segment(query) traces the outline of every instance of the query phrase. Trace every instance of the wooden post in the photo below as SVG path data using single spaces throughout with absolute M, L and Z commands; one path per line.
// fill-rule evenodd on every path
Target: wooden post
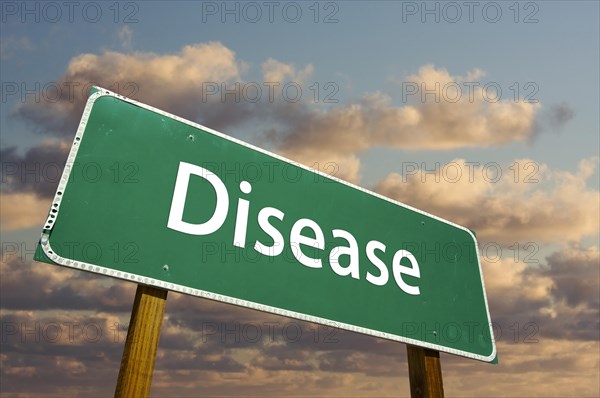
M 115 398 L 135 398 L 148 397 L 149 395 L 163 316 L 168 292 L 162 289 L 138 284 L 120 367 L 115 394 Z
M 409 369 L 409 375 L 411 398 L 443 398 L 444 396 L 440 359 L 438 351 L 424 348 L 411 345 L 407 345 L 407 349 Z

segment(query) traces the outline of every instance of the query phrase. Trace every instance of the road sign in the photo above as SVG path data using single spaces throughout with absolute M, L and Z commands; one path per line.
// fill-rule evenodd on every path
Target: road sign
M 485 361 L 493 361 L 496 353 L 475 237 L 468 229 L 311 169 L 208 128 L 99 88 L 90 95 L 46 222 L 36 255 L 38 260 L 175 291 L 358 332 Z

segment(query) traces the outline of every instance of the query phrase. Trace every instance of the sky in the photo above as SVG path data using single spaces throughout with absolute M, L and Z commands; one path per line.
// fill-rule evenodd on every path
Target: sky
M 442 353 L 441 360 L 446 395 L 463 397 L 600 396 L 599 136 L 600 7 L 598 1 L 482 1 L 468 2 L 402 1 L 246 2 L 228 1 L 70 2 L 1 2 L 0 41 L 1 69 L 1 132 L 0 393 L 5 397 L 104 396 L 113 394 L 135 290 L 132 283 L 33 261 L 33 254 L 91 86 L 97 85 L 196 122 L 475 230 L 499 357 L 498 366 Z M 171 292 L 168 296 L 151 393 L 156 397 L 179 396 L 410 396 L 405 345 Z

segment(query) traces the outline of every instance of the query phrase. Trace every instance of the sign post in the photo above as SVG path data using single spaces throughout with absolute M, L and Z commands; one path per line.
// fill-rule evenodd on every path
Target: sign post
M 102 89 L 96 89 L 89 97 L 35 254 L 36 260 L 139 283 L 132 319 L 131 341 L 125 351 L 117 394 L 133 380 L 152 376 L 148 368 L 130 376 L 139 352 L 147 350 L 146 358 L 150 366 L 157 348 L 136 346 L 135 333 L 151 336 L 152 345 L 157 343 L 164 303 L 167 290 L 223 302 L 425 348 L 421 362 L 427 371 L 433 352 L 445 352 L 487 362 L 495 361 L 496 351 L 475 236 L 469 229 L 390 199 L 187 120 Z M 148 316 L 146 311 L 156 311 L 146 323 L 137 318 Z M 165 297 L 150 293 L 158 289 Z
M 444 394 L 440 358 L 439 351 L 432 350 L 407 344 L 410 389 L 412 398 L 443 398 Z
M 149 395 L 162 322 L 167 295 L 167 290 L 139 284 L 137 288 L 127 335 L 123 353 L 115 393 L 115 398 L 133 398 L 148 397 Z

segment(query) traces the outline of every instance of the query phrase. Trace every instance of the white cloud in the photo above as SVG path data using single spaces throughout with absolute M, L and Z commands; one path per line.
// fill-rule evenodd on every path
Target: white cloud
M 272 58 L 270 58 L 262 64 L 262 67 L 264 82 L 295 82 L 299 84 L 306 82 L 313 74 L 314 68 L 312 64 L 307 65 L 304 69 L 298 70 L 295 65 L 283 63 Z
M 117 35 L 120 41 L 122 49 L 129 50 L 132 48 L 133 35 L 133 31 L 129 26 L 125 25 L 117 31 Z
M 375 147 L 388 147 L 412 150 L 447 150 L 460 148 L 498 146 L 531 140 L 536 132 L 536 114 L 541 107 L 539 103 L 516 102 L 508 100 L 489 101 L 483 93 L 483 85 L 473 88 L 474 96 L 463 94 L 455 101 L 428 95 L 413 103 L 400 106 L 394 105 L 392 97 L 381 92 L 365 95 L 360 102 L 324 110 L 312 108 L 296 109 L 297 115 L 281 114 L 283 128 L 279 137 L 279 149 L 286 155 L 305 164 L 334 161 L 338 162 L 342 177 L 354 182 L 359 180 L 359 163 L 356 156 L 367 149 Z M 452 76 L 444 69 L 427 65 L 419 69 L 419 73 L 408 77 L 405 83 L 428 87 L 472 80 L 484 75 L 483 71 L 476 69 L 465 76 Z
M 452 168 L 439 167 L 437 183 L 434 176 L 419 168 L 404 176 L 397 173 L 392 173 L 375 185 L 375 190 L 384 195 L 450 220 L 475 230 L 480 240 L 510 245 L 514 242 L 553 243 L 577 242 L 584 237 L 598 235 L 600 212 L 600 192 L 588 186 L 588 179 L 593 175 L 598 159 L 582 159 L 576 173 L 552 170 L 545 164 L 526 159 L 519 159 L 511 164 L 495 165 L 493 169 L 483 163 L 478 166 L 470 165 L 463 159 L 456 159 L 448 163 Z M 504 170 L 504 177 L 495 183 L 494 170 Z M 456 180 L 455 167 L 463 174 Z M 518 182 L 515 182 L 515 170 L 519 170 Z M 493 170 L 486 178 L 486 169 Z
M 293 102 L 284 100 L 270 101 L 265 93 L 257 103 L 231 95 L 223 95 L 226 89 L 239 91 L 234 84 L 244 84 L 243 75 L 249 67 L 228 48 L 217 41 L 186 46 L 176 54 L 160 54 L 141 52 L 124 53 L 109 51 L 99 54 L 83 54 L 71 59 L 61 82 L 78 88 L 76 98 L 62 98 L 58 101 L 27 102 L 18 106 L 15 113 L 44 129 L 70 136 L 78 122 L 87 96 L 80 88 L 91 82 L 186 118 L 199 121 L 212 128 L 221 129 L 245 123 L 250 125 L 256 121 L 265 134 L 264 138 L 281 153 L 305 164 L 336 162 L 340 177 L 357 182 L 360 176 L 360 154 L 371 147 L 386 147 L 413 150 L 445 150 L 469 147 L 490 147 L 531 140 L 536 132 L 536 117 L 541 104 L 503 100 L 491 102 L 484 99 L 482 86 L 476 87 L 474 98 L 464 94 L 456 101 L 445 99 L 437 101 L 431 95 L 415 103 L 396 105 L 397 99 L 378 91 L 365 95 L 357 101 L 325 108 L 310 102 L 309 88 L 304 86 L 303 101 Z M 270 58 L 261 64 L 264 81 L 282 83 L 288 81 L 307 84 L 314 71 L 312 63 L 301 68 Z M 408 83 L 433 85 L 477 79 L 485 74 L 477 68 L 463 76 L 454 76 L 444 69 L 426 65 L 415 74 L 407 77 Z M 118 33 L 126 43 L 131 37 L 131 30 L 125 28 Z
M 32 193 L 0 193 L 0 212 L 3 216 L 0 220 L 0 229 L 5 232 L 15 230 L 39 226 L 40 232 L 50 207 L 51 199 L 47 198 L 40 198 L 36 195 Z
M 162 55 L 148 52 L 135 52 L 127 54 L 108 50 L 100 55 L 88 53 L 72 58 L 63 77 L 59 80 L 62 95 L 58 101 L 51 101 L 42 96 L 42 102 L 29 101 L 18 106 L 15 111 L 20 116 L 42 128 L 68 136 L 72 135 L 81 116 L 88 92 L 84 92 L 92 83 L 187 118 L 195 119 L 200 115 L 207 115 L 208 120 L 218 120 L 229 117 L 222 104 L 217 108 L 203 100 L 204 84 L 214 82 L 238 81 L 244 65 L 237 60 L 234 52 L 216 41 L 183 47 L 179 53 Z M 74 86 L 74 96 L 68 88 Z M 128 33 L 124 30 L 123 37 L 128 38 Z

